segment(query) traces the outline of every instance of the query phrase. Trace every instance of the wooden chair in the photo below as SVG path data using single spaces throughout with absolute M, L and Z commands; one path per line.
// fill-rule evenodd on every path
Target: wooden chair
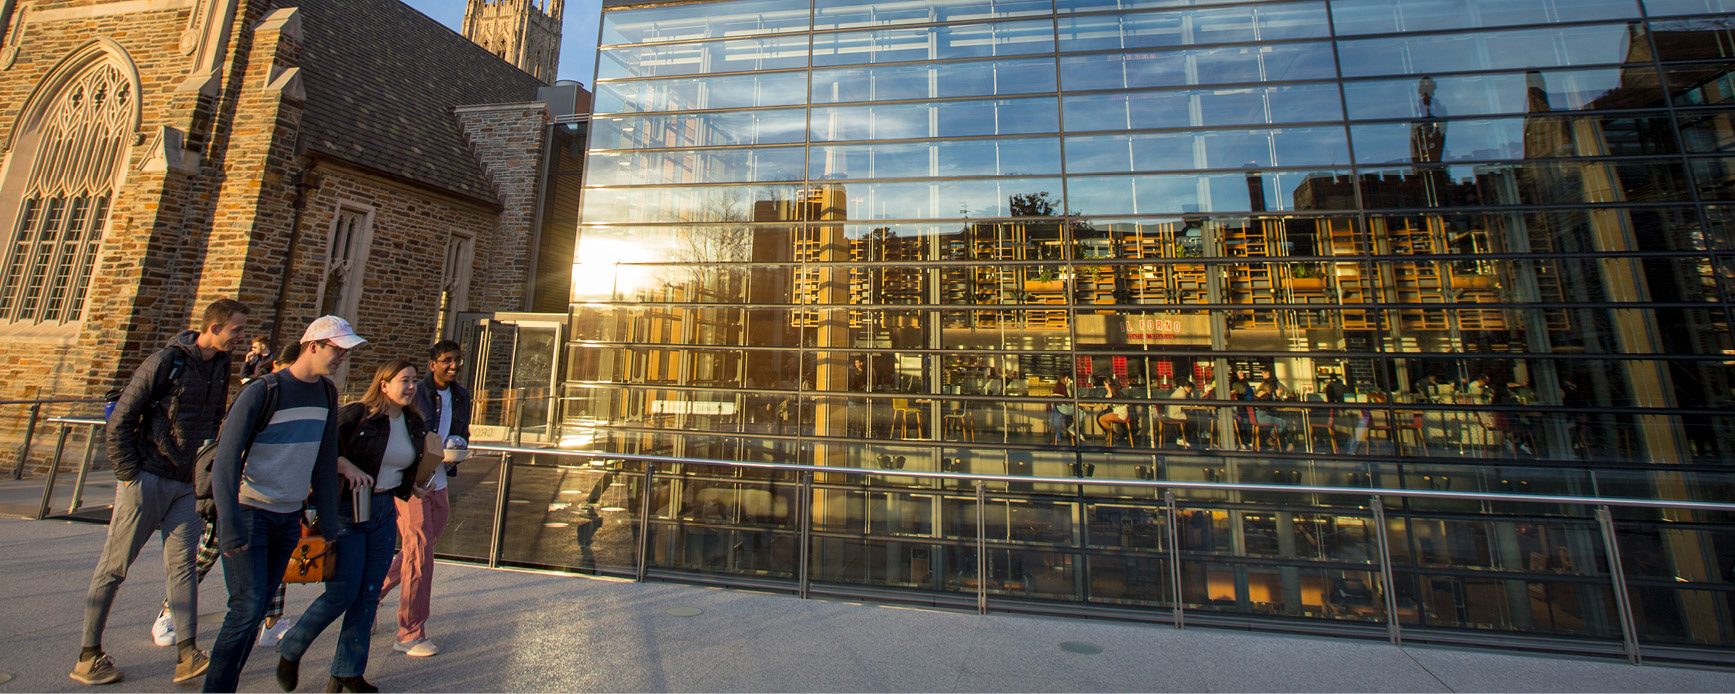
M 974 419 L 968 412 L 962 409 L 954 409 L 943 416 L 943 437 L 950 437 L 955 430 L 961 440 L 975 441 Z
M 1175 438 L 1184 440 L 1189 422 L 1184 419 L 1176 419 L 1165 417 L 1157 417 L 1155 427 L 1154 446 L 1169 445 L 1163 442 L 1172 441 L 1167 432 L 1172 428 L 1178 433 Z
M 1248 428 L 1252 439 L 1252 448 L 1256 451 L 1260 451 L 1265 440 L 1265 431 L 1269 431 L 1270 437 L 1276 437 L 1277 424 L 1271 423 L 1260 423 L 1254 407 L 1246 407 Z
M 907 439 L 909 422 L 913 417 L 919 434 L 923 433 L 922 414 L 921 408 L 917 406 L 909 398 L 894 398 L 892 402 L 893 412 L 893 428 L 900 428 L 900 438 Z

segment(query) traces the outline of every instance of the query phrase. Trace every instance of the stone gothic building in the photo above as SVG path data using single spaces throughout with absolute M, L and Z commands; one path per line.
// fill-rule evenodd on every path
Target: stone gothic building
M 546 84 L 553 84 L 556 78 L 561 38 L 561 26 L 563 15 L 563 0 L 541 0 L 540 7 L 531 0 L 468 0 L 462 27 L 463 35 L 490 52 L 513 64 Z
M 581 89 L 567 88 L 561 105 L 537 78 L 396 0 L 5 0 L 0 13 L 0 367 L 0 399 L 96 396 L 120 383 L 142 359 L 177 331 L 194 326 L 203 307 L 215 298 L 236 297 L 253 309 L 249 335 L 267 335 L 276 346 L 297 339 L 306 322 L 326 312 L 347 316 L 371 342 L 355 369 L 392 357 L 417 358 L 460 311 L 518 311 L 530 306 L 540 234 L 537 224 L 542 165 L 553 117 L 589 100 Z M 16 410 L 0 413 L 0 431 L 16 436 Z

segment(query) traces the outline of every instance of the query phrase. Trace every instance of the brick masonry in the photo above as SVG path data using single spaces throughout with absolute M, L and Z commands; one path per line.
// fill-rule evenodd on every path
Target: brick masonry
M 303 45 L 279 22 L 257 29 L 273 8 L 266 0 L 239 0 L 215 96 L 181 88 L 193 58 L 180 52 L 179 41 L 194 3 L 161 2 L 148 11 L 39 22 L 29 19 L 15 64 L 0 72 L 0 138 L 9 143 L 30 95 L 64 57 L 97 38 L 114 42 L 137 69 L 141 109 L 136 141 L 130 143 L 82 323 L 72 339 L 57 341 L 17 339 L 0 326 L 0 399 L 97 397 L 124 381 L 140 361 L 178 331 L 193 326 L 202 307 L 218 297 L 237 297 L 252 308 L 250 334 L 270 334 L 281 282 L 288 282 L 279 341 L 293 340 L 315 315 L 332 219 L 342 202 L 365 204 L 374 210 L 371 252 L 365 262 L 363 298 L 354 318 L 358 332 L 375 342 L 351 367 L 364 378 L 380 360 L 402 356 L 416 362 L 435 335 L 445 240 L 455 231 L 477 239 L 467 311 L 523 310 L 532 244 L 538 168 L 548 116 L 542 103 L 466 108 L 452 103 L 454 127 L 461 129 L 499 198 L 497 206 L 328 157 L 300 153 L 297 135 L 306 106 L 287 90 L 267 90 L 265 85 L 319 45 Z M 165 126 L 180 130 L 201 156 L 196 171 L 141 172 L 155 135 Z M 24 407 L 0 407 L 0 446 L 21 436 Z M 31 11 L 91 5 L 90 0 L 35 0 Z M 95 405 L 45 407 L 46 415 L 95 411 Z M 0 203 L 0 228 L 10 232 L 16 205 Z M 9 470 L 17 456 L 16 444 L 0 447 L 0 465 Z M 290 273 L 283 270 L 294 229 L 301 234 Z M 305 196 L 298 222 L 296 208 L 298 192 Z M 419 71 L 440 73 L 439 66 L 416 66 Z

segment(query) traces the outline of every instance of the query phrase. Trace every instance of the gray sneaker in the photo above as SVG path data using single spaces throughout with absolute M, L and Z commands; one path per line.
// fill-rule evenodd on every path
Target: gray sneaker
M 101 654 L 90 660 L 80 660 L 69 675 L 72 679 L 88 685 L 97 685 L 108 684 L 120 681 L 124 678 L 124 672 L 115 666 L 110 656 L 106 654 Z
M 209 666 L 209 656 L 205 651 L 194 650 L 190 657 L 177 662 L 173 682 L 180 683 L 197 677 L 204 674 Z

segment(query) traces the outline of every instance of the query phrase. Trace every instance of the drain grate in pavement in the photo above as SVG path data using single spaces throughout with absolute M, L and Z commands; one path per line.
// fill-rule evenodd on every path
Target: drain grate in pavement
M 1102 653 L 1103 649 L 1099 646 L 1091 643 L 1079 641 L 1066 641 L 1059 644 L 1060 648 L 1065 651 L 1078 654 L 1093 655 Z
M 666 614 L 677 617 L 692 617 L 703 613 L 701 609 L 692 607 L 673 607 L 665 610 Z

